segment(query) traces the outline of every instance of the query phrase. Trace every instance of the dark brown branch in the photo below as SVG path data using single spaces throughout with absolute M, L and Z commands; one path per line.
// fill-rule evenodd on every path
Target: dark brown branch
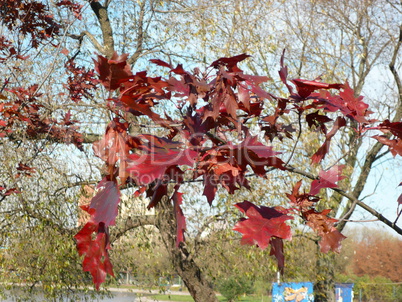
M 341 195 L 362 208 L 377 218 L 382 222 L 390 227 L 394 230 L 399 234 L 402 235 L 402 229 L 400 228 L 381 214 L 363 202 L 359 201 L 356 197 L 338 188 L 330 188 L 334 191 L 335 191 Z M 289 171 L 306 177 L 312 180 L 314 180 L 318 178 L 314 175 L 310 173 L 291 167 L 287 167 Z

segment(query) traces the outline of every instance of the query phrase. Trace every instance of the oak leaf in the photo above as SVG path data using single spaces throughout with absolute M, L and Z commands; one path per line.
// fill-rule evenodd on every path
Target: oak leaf
M 319 173 L 319 179 L 314 180 L 311 184 L 311 186 L 309 194 L 311 195 L 315 195 L 319 193 L 320 189 L 325 188 L 335 188 L 339 186 L 335 183 L 345 178 L 346 177 L 341 175 L 344 165 L 337 165 L 339 166 L 333 166 L 330 170 L 326 171 L 321 170 Z
M 108 229 L 110 225 L 114 225 L 118 210 L 118 204 L 120 200 L 120 192 L 117 186 L 116 182 L 103 179 L 98 186 L 100 190 L 91 201 L 90 205 L 82 206 L 82 208 L 91 215 L 90 219 L 86 224 L 74 237 L 77 242 L 77 248 L 80 255 L 84 255 L 83 264 L 83 270 L 91 273 L 96 288 L 99 289 L 100 284 L 104 282 L 107 274 L 114 276 L 112 265 L 109 258 L 108 250 L 110 249 Z M 95 232 L 95 238 L 91 235 Z
M 128 54 L 118 55 L 115 51 L 113 55 L 109 60 L 105 57 L 99 55 L 98 60 L 94 60 L 95 69 L 99 75 L 99 78 L 103 86 L 107 89 L 112 91 L 120 88 L 121 84 L 129 80 L 132 75 L 131 68 L 127 62 Z
M 294 217 L 285 214 L 275 208 L 262 206 L 259 207 L 248 201 L 244 201 L 243 203 L 239 203 L 235 205 L 239 210 L 245 214 L 249 218 L 241 218 L 239 222 L 235 226 L 233 230 L 237 231 L 243 234 L 240 244 L 257 245 L 262 249 L 264 249 L 269 246 L 271 238 L 275 237 L 283 239 L 291 239 L 292 236 L 290 227 L 284 222 Z

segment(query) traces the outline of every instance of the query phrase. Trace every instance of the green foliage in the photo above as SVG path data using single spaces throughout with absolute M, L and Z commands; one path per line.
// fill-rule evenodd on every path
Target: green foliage
M 218 285 L 218 289 L 221 294 L 230 301 L 234 301 L 238 300 L 240 296 L 245 295 L 247 295 L 253 293 L 253 285 L 251 281 L 241 277 L 237 278 L 230 277 L 230 278 L 221 281 Z
M 343 282 L 354 283 L 354 288 L 353 288 L 355 297 L 359 299 L 361 298 L 361 301 L 376 301 L 389 302 L 400 301 L 402 294 L 402 285 L 400 284 L 394 283 L 389 279 L 381 276 L 371 277 L 367 275 L 362 276 L 348 275 L 338 275 L 337 278 L 339 282 Z
M 257 297 L 262 297 L 270 293 L 272 289 L 271 284 L 273 283 L 262 280 L 256 280 L 253 285 L 253 289 L 254 293 Z
M 93 296 L 98 294 L 88 289 L 91 285 L 89 276 L 82 271 L 73 241 L 65 240 L 64 235 L 59 233 L 51 227 L 41 225 L 31 226 L 29 231 L 17 233 L 10 236 L 7 248 L 3 249 L 0 260 L 0 279 L 5 283 L 0 287 L 11 296 L 20 297 L 42 296 L 48 300 L 62 297 L 72 301 L 76 301 L 80 295 Z M 31 240 L 36 237 L 39 240 Z
M 181 302 L 192 302 L 195 300 L 189 295 L 151 295 L 150 298 L 154 300 L 168 301 Z M 271 297 L 265 296 L 261 297 L 247 296 L 246 297 L 242 297 L 237 301 L 242 302 L 271 302 Z M 228 301 L 225 297 L 221 296 L 217 296 L 218 300 L 223 302 L 227 302 Z

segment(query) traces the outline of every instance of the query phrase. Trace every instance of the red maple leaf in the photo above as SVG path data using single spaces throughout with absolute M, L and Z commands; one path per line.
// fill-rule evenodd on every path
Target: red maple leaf
M 258 137 L 256 136 L 247 136 L 244 140 L 243 142 L 233 148 L 234 149 L 239 149 L 237 150 L 243 149 L 243 152 L 249 154 L 250 152 L 255 154 L 260 158 L 265 158 L 272 157 L 276 155 L 280 154 L 280 152 L 273 151 L 273 147 L 271 146 L 267 146 L 258 141 Z
M 239 210 L 245 214 L 249 218 L 241 218 L 239 222 L 235 226 L 233 230 L 237 231 L 243 234 L 240 244 L 257 245 L 262 249 L 265 249 L 270 243 L 271 238 L 275 237 L 283 239 L 291 239 L 292 236 L 290 227 L 285 222 L 286 220 L 293 219 L 293 217 L 285 214 L 275 208 L 267 207 L 263 206 L 259 207 L 248 201 L 244 201 L 243 203 L 239 203 L 235 205 Z
M 127 132 L 129 127 L 128 123 L 122 123 L 116 118 L 110 122 L 106 129 L 106 132 L 100 141 L 94 143 L 93 148 L 95 155 L 102 159 L 106 163 L 108 175 L 113 175 L 116 163 L 120 161 L 119 170 L 119 175 L 123 183 L 124 183 L 128 176 L 125 165 L 131 150 L 140 146 L 141 142 L 138 138 L 130 136 Z
M 112 267 L 107 250 L 110 249 L 108 227 L 115 224 L 115 220 L 118 210 L 118 204 L 120 200 L 120 193 L 118 188 L 116 182 L 103 179 L 98 186 L 100 190 L 91 201 L 89 205 L 81 207 L 91 215 L 89 222 L 74 236 L 77 242 L 77 248 L 80 255 L 84 255 L 83 264 L 83 270 L 91 273 L 96 288 L 99 289 L 100 284 L 104 282 L 107 274 L 114 276 Z M 95 233 L 95 239 L 91 234 Z
M 378 126 L 378 128 L 384 132 L 390 132 L 397 137 L 401 139 L 402 139 L 402 122 L 391 122 L 387 119 Z
M 316 111 L 316 112 L 306 115 L 306 121 L 309 127 L 312 128 L 313 126 L 320 130 L 322 133 L 327 134 L 327 129 L 325 125 L 325 124 L 333 120 L 324 115 L 320 115 L 318 112 L 320 111 Z
M 326 134 L 326 138 L 323 144 L 312 157 L 312 163 L 316 164 L 322 161 L 325 157 L 329 150 L 331 141 L 333 136 L 335 135 L 340 128 L 346 126 L 346 120 L 342 117 L 337 117 L 336 121 L 334 123 L 333 127 L 330 132 Z
M 231 57 L 226 57 L 220 58 L 212 63 L 211 66 L 212 67 L 218 68 L 219 66 L 223 66 L 227 67 L 229 71 L 232 71 L 237 72 L 241 71 L 237 66 L 238 63 L 244 60 L 249 57 L 251 56 L 246 54 L 242 54 L 240 55 L 235 56 Z
M 190 149 L 181 149 L 179 143 L 164 139 L 155 137 L 155 140 L 150 141 L 150 146 L 142 148 L 146 151 L 142 154 L 132 154 L 128 156 L 127 164 L 127 168 L 126 170 L 138 185 L 146 185 L 151 183 L 157 179 L 161 178 L 169 167 L 183 165 L 192 166 L 198 153 Z M 162 149 L 159 145 L 161 141 L 168 143 L 175 148 L 167 148 L 166 144 Z
M 249 218 L 240 218 L 240 220 L 233 229 L 243 234 L 241 241 L 241 244 L 254 245 L 258 245 L 261 249 L 265 249 L 269 245 L 271 245 L 270 255 L 274 255 L 276 257 L 279 271 L 283 274 L 284 265 L 283 239 L 290 240 L 292 236 L 290 227 L 285 222 L 286 220 L 293 219 L 293 217 L 285 214 L 287 213 L 283 208 L 279 207 L 272 208 L 272 207 L 257 206 L 247 201 L 234 205 Z
M 218 185 L 220 183 L 219 176 L 214 173 L 205 173 L 203 177 L 203 185 L 204 187 L 203 194 L 207 199 L 208 202 L 211 206 L 218 188 L 217 184 Z
M 288 84 L 287 79 L 288 73 L 288 69 L 286 65 L 284 65 L 284 63 L 285 49 L 284 49 L 280 60 L 280 64 L 281 68 L 279 71 L 279 75 L 281 80 L 286 86 L 290 94 L 293 94 L 293 90 L 292 86 Z
M 269 78 L 264 76 L 260 76 L 248 75 L 243 73 L 239 73 L 238 75 L 239 77 L 239 81 L 237 82 L 237 86 L 239 90 L 239 95 L 238 93 L 239 100 L 241 100 L 240 95 L 240 87 L 245 90 L 248 91 L 249 95 L 253 96 L 254 102 L 255 100 L 258 104 L 260 101 L 259 99 L 271 99 L 271 95 L 259 86 L 261 84 L 266 82 L 270 79 Z M 247 101 L 242 104 L 247 105 L 248 101 L 247 99 L 245 100 L 243 94 L 243 100 Z M 244 90 L 242 93 L 244 94 Z
M 335 183 L 345 178 L 346 177 L 341 175 L 344 165 L 340 165 L 338 166 L 334 166 L 330 169 L 327 171 L 320 170 L 319 175 L 319 179 L 312 182 L 309 194 L 311 195 L 315 195 L 319 193 L 320 189 L 325 188 L 335 188 L 339 186 Z
M 342 239 L 343 240 L 347 238 L 335 228 L 332 228 L 330 232 L 325 233 L 321 235 L 321 239 L 319 242 L 321 252 L 326 253 L 331 250 L 332 251 L 338 253 L 340 252 L 342 246 L 341 243 Z
M 375 129 L 379 129 L 383 132 L 386 133 L 390 132 L 397 138 L 391 139 L 384 135 L 376 135 L 372 137 L 376 139 L 381 143 L 388 146 L 390 151 L 394 157 L 398 154 L 402 157 L 402 122 L 391 122 L 388 120 L 383 121 L 379 126 L 374 128 Z
M 98 184 L 98 189 L 101 189 L 93 198 L 88 208 L 88 213 L 92 215 L 91 220 L 95 223 L 104 223 L 106 227 L 110 226 L 115 224 L 115 218 L 118 213 L 118 204 L 120 200 L 120 192 L 117 185 L 114 181 L 108 181 L 105 179 Z
M 182 197 L 183 193 L 178 192 L 179 186 L 180 185 L 176 185 L 175 188 L 172 198 L 174 209 L 176 221 L 177 234 L 176 235 L 176 246 L 179 247 L 180 242 L 184 242 L 184 233 L 186 229 L 186 222 L 185 217 L 181 208 L 182 201 Z
M 236 186 L 236 179 L 232 178 L 242 173 L 240 168 L 237 164 L 235 160 L 229 156 L 228 148 L 224 147 L 207 150 L 198 162 L 196 168 L 193 178 L 195 179 L 202 175 L 204 188 L 203 195 L 206 196 L 208 203 L 212 204 L 219 184 L 223 182 L 225 183 L 226 188 L 231 187 L 233 190 Z M 229 184 L 230 181 L 234 181 L 235 183 Z
M 290 200 L 290 204 L 295 207 L 297 207 L 300 211 L 304 211 L 312 207 L 315 203 L 319 201 L 319 198 L 313 195 L 305 193 L 299 193 L 299 190 L 301 186 L 302 182 L 300 179 L 294 186 L 291 194 L 286 193 L 286 195 Z
M 196 173 L 194 175 L 195 179 L 202 175 L 204 179 L 204 194 L 207 198 L 208 202 L 211 204 L 215 196 L 218 183 L 227 189 L 228 192 L 232 194 L 243 186 L 249 188 L 248 182 L 245 176 L 249 166 L 257 175 L 264 176 L 267 172 L 266 167 L 273 167 L 285 170 L 284 164 L 282 160 L 274 156 L 280 153 L 275 152 L 271 146 L 267 146 L 259 142 L 256 137 L 251 136 L 247 136 L 246 139 L 236 146 L 230 143 L 207 150 L 198 162 Z
M 284 252 L 283 239 L 275 237 L 272 237 L 270 243 L 271 246 L 270 255 L 274 255 L 277 260 L 277 265 L 280 273 L 283 275 L 284 272 L 285 262 Z
M 234 155 L 236 159 L 239 166 L 245 171 L 248 164 L 257 175 L 262 176 L 266 173 L 265 167 L 271 166 L 277 168 L 281 170 L 287 170 L 284 166 L 284 162 L 274 155 L 280 154 L 280 152 L 273 151 L 273 149 L 271 146 L 267 146 L 259 142 L 257 136 L 247 136 L 243 142 L 235 146 L 229 145 L 229 149 L 234 150 L 235 154 Z
M 188 140 L 191 145 L 195 146 L 199 146 L 203 144 L 206 140 L 206 135 L 209 130 L 215 126 L 214 123 L 203 122 L 202 115 L 198 112 L 192 112 L 191 106 L 183 120 L 183 129 L 184 127 L 183 133 L 184 137 Z
M 381 143 L 389 147 L 389 150 L 394 157 L 398 154 L 401 156 L 402 156 L 402 139 L 390 139 L 385 136 L 381 135 L 376 135 L 372 137 L 376 139 Z
M 321 251 L 326 253 L 330 250 L 339 253 L 341 246 L 341 241 L 347 238 L 339 232 L 334 226 L 334 224 L 338 220 L 328 216 L 330 209 L 323 210 L 322 212 L 318 212 L 314 209 L 311 209 L 302 213 L 304 218 L 307 222 L 307 225 L 313 229 L 321 238 L 319 242 L 320 247 Z
M 333 95 L 327 91 L 321 91 L 310 96 L 317 99 L 317 105 L 321 104 L 326 111 L 334 112 L 339 110 L 343 115 L 352 119 L 360 123 L 368 123 L 367 116 L 373 112 L 368 109 L 369 105 L 362 101 L 364 96 L 359 96 L 355 97 L 355 93 L 348 83 L 345 83 L 342 88 L 343 88 L 339 93 L 339 95 Z
M 163 90 L 169 86 L 167 82 L 160 79 L 160 77 L 154 78 L 146 76 L 146 72 L 140 72 L 130 77 L 130 81 L 123 82 L 121 86 L 123 88 L 119 98 L 110 99 L 123 108 L 128 112 L 135 116 L 139 116 L 143 115 L 147 116 L 155 122 L 164 125 L 169 122 L 161 118 L 160 115 L 154 112 L 152 107 L 158 104 L 158 100 L 167 98 L 168 100 L 171 96 Z
M 352 118 L 358 122 L 361 123 L 366 123 L 370 122 L 365 118 L 369 115 L 373 112 L 368 110 L 369 105 L 365 103 L 362 101 L 364 97 L 362 96 L 355 97 L 355 93 L 353 89 L 352 89 L 347 82 L 344 86 L 342 91 L 338 94 L 343 100 L 344 101 L 344 105 L 350 110 L 350 112 L 347 116 Z
M 322 89 L 335 89 L 340 90 L 343 86 L 343 84 L 330 84 L 316 81 L 312 81 L 300 79 L 293 79 L 291 82 L 296 85 L 296 88 L 300 97 L 304 99 L 310 96 L 314 91 Z
M 163 61 L 159 59 L 153 59 L 149 60 L 149 61 L 159 66 L 166 67 L 171 68 L 169 69 L 173 69 L 173 68 L 170 64 Z
M 100 285 L 105 281 L 107 274 L 114 276 L 112 265 L 109 258 L 108 249 L 110 249 L 109 240 L 109 236 L 103 223 L 98 225 L 90 221 L 73 237 L 76 239 L 79 255 L 84 255 L 83 266 L 83 270 L 91 273 L 96 289 L 99 290 Z M 96 233 L 95 239 L 91 238 L 93 233 Z
M 94 60 L 95 66 L 95 70 L 98 72 L 100 81 L 105 88 L 109 90 L 115 90 L 119 88 L 121 84 L 129 80 L 132 75 L 131 68 L 127 62 L 128 54 L 119 55 L 115 52 L 111 58 L 112 59 L 106 59 L 108 58 L 98 55 L 98 61 Z

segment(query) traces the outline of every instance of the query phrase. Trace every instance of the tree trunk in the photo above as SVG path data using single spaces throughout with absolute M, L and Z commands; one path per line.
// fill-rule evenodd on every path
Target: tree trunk
M 332 251 L 325 254 L 318 250 L 317 252 L 316 269 L 316 281 L 314 285 L 314 290 L 315 302 L 330 302 L 335 301 L 335 276 L 334 271 L 335 259 L 335 255 Z
M 163 200 L 157 207 L 157 214 L 156 225 L 159 230 L 163 242 L 168 252 L 170 260 L 176 271 L 183 281 L 189 291 L 195 302 L 218 302 L 218 300 L 215 293 L 198 266 L 195 262 L 183 243 L 178 248 L 176 245 L 176 222 L 173 207 L 170 202 Z

